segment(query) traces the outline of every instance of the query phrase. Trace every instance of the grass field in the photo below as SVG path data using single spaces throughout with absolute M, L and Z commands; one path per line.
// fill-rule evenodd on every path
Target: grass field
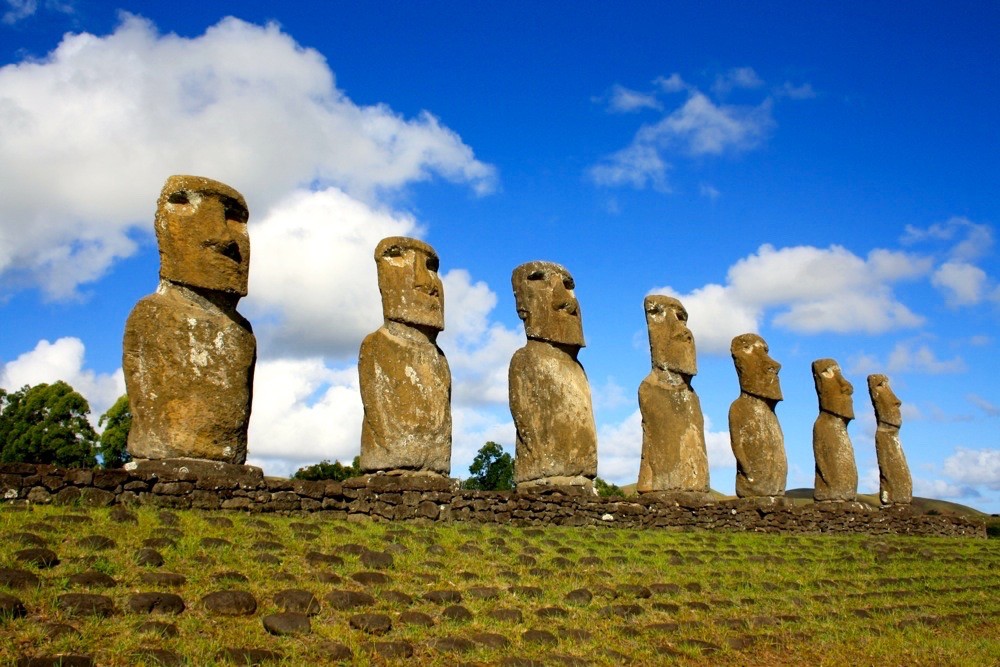
M 642 665 L 1000 665 L 1000 540 L 648 531 L 602 528 L 529 528 L 455 523 L 432 525 L 335 521 L 317 515 L 290 517 L 187 511 L 77 509 L 37 506 L 28 511 L 0 507 L 0 664 L 60 655 L 90 656 L 97 665 L 327 664 Z M 24 550 L 44 548 L 55 554 L 59 563 L 46 567 L 53 556 Z

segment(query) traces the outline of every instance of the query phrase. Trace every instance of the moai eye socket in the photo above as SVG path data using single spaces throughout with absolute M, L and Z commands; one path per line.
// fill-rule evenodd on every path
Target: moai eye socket
M 384 257 L 388 257 L 395 258 L 401 257 L 403 253 L 401 246 L 397 245 L 393 245 L 386 248 L 383 254 Z
M 428 271 L 435 272 L 439 271 L 439 260 L 437 257 L 429 256 L 426 261 L 426 267 Z
M 168 203 L 181 205 L 185 205 L 190 203 L 189 197 L 187 192 L 183 191 L 176 191 L 178 192 L 171 193 L 168 198 Z
M 248 212 L 240 203 L 235 200 L 229 199 L 224 199 L 224 211 L 226 219 L 229 220 L 245 224 L 248 218 Z
M 527 277 L 528 280 L 536 281 L 539 280 L 544 280 L 546 276 L 545 271 L 537 270 L 530 273 Z

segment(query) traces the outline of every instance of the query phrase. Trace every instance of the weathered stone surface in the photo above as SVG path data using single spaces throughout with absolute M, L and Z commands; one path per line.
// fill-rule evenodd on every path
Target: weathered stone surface
M 185 605 L 181 597 L 173 593 L 155 592 L 141 592 L 130 596 L 127 603 L 129 610 L 134 613 L 149 614 L 155 613 L 168 614 L 178 614 L 184 611 Z
M 15 568 L 0 568 L 0 586 L 4 586 L 11 589 L 23 589 L 34 588 L 40 586 L 41 582 L 37 576 L 28 571 Z
M 72 616 L 87 615 L 106 617 L 113 615 L 115 611 L 114 603 L 111 598 L 102 595 L 83 593 L 66 593 L 57 597 L 57 606 Z
M 26 616 L 27 612 L 23 602 L 20 599 L 5 593 L 0 593 L 0 620 L 5 620 L 15 618 L 21 618 Z
M 311 632 L 311 626 L 309 618 L 306 614 L 297 612 L 280 612 L 282 613 L 273 614 L 266 616 L 262 619 L 263 626 L 267 632 L 273 635 L 280 636 L 304 634 Z
M 899 433 L 902 421 L 901 402 L 890 387 L 888 377 L 880 374 L 872 374 L 867 377 L 870 397 L 873 405 L 877 424 L 875 436 L 876 451 L 879 468 L 880 490 L 879 494 L 880 502 L 884 505 L 909 504 L 912 500 L 912 479 L 899 437 Z
M 370 634 L 380 635 L 388 632 L 392 627 L 391 619 L 386 614 L 368 613 L 352 615 L 349 620 L 350 626 L 354 628 Z
M 769 356 L 768 345 L 759 335 L 749 333 L 736 336 L 731 343 L 731 353 L 740 383 L 741 394 L 731 405 L 729 413 L 729 425 L 731 445 L 737 462 L 736 493 L 738 497 L 784 496 L 788 469 L 783 434 L 775 412 L 776 404 L 783 399 L 778 376 L 781 366 Z
M 643 441 L 637 489 L 640 493 L 656 491 L 688 491 L 707 492 L 709 488 L 709 472 L 704 430 L 704 419 L 698 397 L 691 385 L 691 379 L 697 373 L 695 343 L 687 324 L 688 312 L 676 298 L 659 295 L 646 296 L 644 302 L 653 369 L 639 387 L 639 405 L 642 417 Z
M 320 610 L 320 603 L 313 593 L 302 589 L 286 589 L 275 594 L 273 599 L 277 606 L 286 612 L 295 612 L 305 614 L 311 616 L 318 614 Z
M 853 398 L 853 386 L 844 378 L 836 361 L 832 359 L 820 359 L 813 362 L 812 370 L 819 403 L 819 414 L 813 428 L 813 444 L 816 472 L 815 477 L 814 500 L 818 502 L 831 501 L 855 501 L 857 493 L 858 477 L 853 448 L 847 429 L 848 423 L 854 419 Z
M 140 300 L 127 319 L 123 347 L 123 368 L 133 419 L 128 442 L 129 453 L 138 460 L 189 457 L 241 464 L 245 461 L 256 344 L 249 322 L 235 310 L 240 297 L 246 296 L 250 248 L 246 225 L 248 214 L 244 198 L 229 186 L 202 177 L 171 176 L 160 193 L 154 225 L 160 249 L 160 284 L 155 293 Z
M 46 548 L 34 547 L 17 551 L 13 555 L 15 560 L 41 568 L 51 568 L 60 563 L 59 559 L 55 552 Z
M 450 470 L 452 428 L 451 407 L 451 374 L 446 358 L 436 343 L 437 334 L 444 328 L 444 304 L 443 285 L 438 274 L 438 257 L 433 248 L 419 240 L 402 237 L 388 237 L 374 249 L 385 324 L 363 340 L 359 355 L 358 370 L 364 414 L 359 465 L 366 471 L 419 471 L 448 475 Z
M 597 438 L 589 384 L 585 373 L 577 358 L 580 349 L 585 345 L 579 306 L 574 294 L 574 282 L 568 271 L 558 264 L 547 262 L 528 262 L 513 270 L 512 283 L 518 314 L 524 322 L 527 344 L 515 352 L 510 362 L 508 378 L 510 407 L 516 430 L 515 482 L 519 487 L 551 484 L 589 486 L 597 471 Z
M 231 616 L 243 616 L 255 614 L 257 607 L 256 600 L 253 595 L 246 591 L 224 590 L 210 593 L 204 596 L 201 601 L 206 610 L 216 615 Z

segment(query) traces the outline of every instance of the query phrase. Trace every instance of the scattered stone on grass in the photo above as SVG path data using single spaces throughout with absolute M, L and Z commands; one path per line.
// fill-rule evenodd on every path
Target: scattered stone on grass
M 165 561 L 162 555 L 155 549 L 149 547 L 145 547 L 138 550 L 135 557 L 136 564 L 140 566 L 151 567 L 159 567 L 163 565 Z
M 211 549 L 222 548 L 228 548 L 233 546 L 232 542 L 223 538 L 211 537 L 204 537 L 198 542 L 202 547 Z
M 593 600 L 593 594 L 588 589 L 584 588 L 576 589 L 569 592 L 564 596 L 564 600 L 568 603 L 579 605 L 587 605 Z
M 0 586 L 4 586 L 11 589 L 19 590 L 38 587 L 42 584 L 37 576 L 30 572 L 25 570 L 14 568 L 0 568 Z
M 643 599 L 650 598 L 652 594 L 650 589 L 645 586 L 632 584 L 622 584 L 617 587 L 617 591 L 620 596 L 628 596 Z
M 371 613 L 355 614 L 349 618 L 349 622 L 350 626 L 365 633 L 379 635 L 387 633 L 392 627 L 391 619 L 386 614 Z
M 173 593 L 157 592 L 140 592 L 130 596 L 127 603 L 129 610 L 134 613 L 149 614 L 155 613 L 170 614 L 178 614 L 184 611 L 185 605 L 181 597 Z
M 332 584 L 338 584 L 343 582 L 343 577 L 335 573 L 327 571 L 322 571 L 315 574 L 314 577 L 318 582 Z
M 92 616 L 107 617 L 112 616 L 115 612 L 114 604 L 111 598 L 102 595 L 85 593 L 68 593 L 60 595 L 57 599 L 56 605 L 72 616 Z
M 359 562 L 364 566 L 373 570 L 380 570 L 392 568 L 394 564 L 394 560 L 391 554 L 383 552 L 371 551 L 366 551 L 360 555 Z
M 121 505 L 114 505 L 109 512 L 109 519 L 117 523 L 130 523 L 137 524 L 138 522 L 137 516 Z
M 435 623 L 432 617 L 425 613 L 417 611 L 405 611 L 400 614 L 398 618 L 399 623 L 406 625 L 412 625 L 426 627 L 431 627 L 435 625 Z
M 601 609 L 599 613 L 605 617 L 631 618 L 645 613 L 645 609 L 641 606 L 637 604 L 618 604 L 608 606 Z
M 204 596 L 201 601 L 206 610 L 215 615 L 228 616 L 245 616 L 255 614 L 257 607 L 257 602 L 253 595 L 246 591 L 230 590 L 214 591 Z
M 5 540 L 6 540 L 12 543 L 18 543 L 27 547 L 47 547 L 47 543 L 45 539 L 36 534 L 29 532 L 17 532 L 5 536 Z
M 53 567 L 59 564 L 59 559 L 56 553 L 49 549 L 40 547 L 21 549 L 12 555 L 16 561 L 44 569 Z
M 445 637 L 432 640 L 429 644 L 436 650 L 442 652 L 448 652 L 463 653 L 471 651 L 475 649 L 475 645 L 471 640 L 459 637 Z
M 514 596 L 531 598 L 542 597 L 544 593 L 542 589 L 538 587 L 532 586 L 515 585 L 510 587 L 509 592 Z
M 528 629 L 522 633 L 522 640 L 525 642 L 549 645 L 554 645 L 558 643 L 557 638 L 550 631 L 539 629 Z
M 463 598 L 461 592 L 451 589 L 439 589 L 429 591 L 423 594 L 423 599 L 437 604 L 456 603 L 461 602 Z
M 328 605 L 334 609 L 343 611 L 363 607 L 371 606 L 375 604 L 375 599 L 370 595 L 361 591 L 345 590 L 334 590 L 327 594 L 324 598 Z
M 216 654 L 215 658 L 220 661 L 224 661 L 247 667 L 273 662 L 280 662 L 283 658 L 282 654 L 271 650 L 255 648 L 226 648 Z
M 132 658 L 138 663 L 140 662 L 146 665 L 168 667 L 179 667 L 188 663 L 183 656 L 175 652 L 165 649 L 150 647 L 143 647 L 132 653 Z
M 306 614 L 297 612 L 280 612 L 282 613 L 272 614 L 264 617 L 262 622 L 265 629 L 268 633 L 278 636 L 308 634 L 311 630 L 309 618 Z
M 372 652 L 381 657 L 387 659 L 400 659 L 411 658 L 414 653 L 414 648 L 409 642 L 403 641 L 383 641 L 379 642 L 374 642 L 372 646 Z
M 20 599 L 8 594 L 0 593 L 0 620 L 5 620 L 24 617 L 28 614 L 23 603 Z
M 487 612 L 487 616 L 498 621 L 514 624 L 519 624 L 523 622 L 523 614 L 519 609 L 511 608 L 498 608 L 496 609 L 492 609 Z
M 380 597 L 383 601 L 404 606 L 408 606 L 413 604 L 413 598 L 409 595 L 401 591 L 395 590 L 390 590 L 380 593 Z
M 245 575 L 239 572 L 233 571 L 223 571 L 212 576 L 214 581 L 221 583 L 229 582 L 236 583 L 249 583 L 249 578 Z
M 232 520 L 226 517 L 209 516 L 205 518 L 206 523 L 214 527 L 230 529 L 234 527 Z
M 140 581 L 147 585 L 156 586 L 179 587 L 186 584 L 186 576 L 177 573 L 161 572 L 142 572 L 140 575 Z
M 342 566 L 344 563 L 343 559 L 339 556 L 332 554 L 327 554 L 317 551 L 308 551 L 305 557 L 306 562 L 310 565 L 315 566 L 321 565 L 324 566 Z
M 443 617 L 449 620 L 457 622 L 467 622 L 473 620 L 474 616 L 466 607 L 459 605 L 452 605 L 445 608 L 442 612 Z
M 293 612 L 305 614 L 312 617 L 320 612 L 320 603 L 313 593 L 302 589 L 285 589 L 277 593 L 272 597 L 275 603 L 283 612 Z
M 50 656 L 22 657 L 17 660 L 16 667 L 92 667 L 96 664 L 91 656 L 79 654 L 57 654 Z
M 136 632 L 156 634 L 165 637 L 176 637 L 179 633 L 176 624 L 159 621 L 146 621 L 136 627 Z
M 77 541 L 78 546 L 87 549 L 96 550 L 98 551 L 111 549 L 117 546 L 116 545 L 115 541 L 103 535 L 94 534 L 83 537 Z
M 319 652 L 327 661 L 334 662 L 349 660 L 353 659 L 353 653 L 350 648 L 338 642 L 330 641 L 323 641 L 316 646 Z
M 541 618 L 564 618 L 568 617 L 569 613 L 566 609 L 555 606 L 547 606 L 539 608 L 535 612 L 536 615 Z
M 393 581 L 389 576 L 381 572 L 365 571 L 361 571 L 350 575 L 350 578 L 359 583 L 366 586 L 380 586 L 389 584 Z
M 498 598 L 500 594 L 500 590 L 495 587 L 478 586 L 476 587 L 472 587 L 466 590 L 466 594 L 475 599 L 486 600 L 490 600 Z
M 481 632 L 471 634 L 469 638 L 474 642 L 482 645 L 490 649 L 498 650 L 503 649 L 509 646 L 511 642 L 507 637 L 496 633 Z
M 558 629 L 557 634 L 562 638 L 578 642 L 585 642 L 590 641 L 592 637 L 592 633 L 586 630 L 575 628 L 568 628 L 564 627 Z

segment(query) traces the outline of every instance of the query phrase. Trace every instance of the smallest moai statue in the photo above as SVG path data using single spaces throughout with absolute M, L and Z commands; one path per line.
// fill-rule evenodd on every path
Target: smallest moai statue
M 694 338 L 687 325 L 688 313 L 680 301 L 669 296 L 649 295 L 644 300 L 652 363 L 652 370 L 639 386 L 638 397 L 642 418 L 643 440 L 637 491 L 641 493 L 664 491 L 707 493 L 709 489 L 709 470 L 704 432 L 704 419 L 699 399 L 691 384 L 692 377 L 697 374 L 696 354 Z
M 847 424 L 854 419 L 853 396 L 853 386 L 842 374 L 841 369 L 834 359 L 820 359 L 813 362 L 812 371 L 819 402 L 819 414 L 813 427 L 813 445 L 815 461 L 815 477 L 814 498 L 815 502 L 838 501 L 856 501 L 858 476 L 853 447 L 847 431 Z
M 879 497 L 881 504 L 886 506 L 908 504 L 912 502 L 912 479 L 901 444 L 899 434 L 902 421 L 901 410 L 901 402 L 894 393 L 886 376 L 881 374 L 871 374 L 867 379 L 870 396 L 874 410 L 877 424 L 875 436 L 876 453 L 879 467 L 880 487 Z
M 737 463 L 735 490 L 738 497 L 784 497 L 788 468 L 782 431 L 775 412 L 776 405 L 783 398 L 778 375 L 781 365 L 770 356 L 768 345 L 758 334 L 748 333 L 734 337 L 731 344 L 731 352 L 739 381 L 741 394 L 731 405 L 729 412 L 730 441 Z
M 402 474 L 426 474 L 446 476 L 450 473 L 452 434 L 450 370 L 445 356 L 436 343 L 437 336 L 444 328 L 444 287 L 438 273 L 439 256 L 431 246 L 419 240 L 405 237 L 388 237 L 379 243 L 374 251 L 385 324 L 364 339 L 360 349 L 358 366 L 360 391 L 364 410 L 359 464 L 363 471 Z

